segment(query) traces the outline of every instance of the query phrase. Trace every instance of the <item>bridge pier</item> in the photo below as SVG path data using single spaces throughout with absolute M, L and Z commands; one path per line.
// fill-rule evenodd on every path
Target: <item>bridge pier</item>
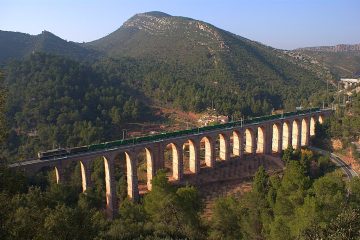
M 103 156 L 104 161 L 105 175 L 106 195 L 106 210 L 107 216 L 111 219 L 115 218 L 114 217 L 117 213 L 117 204 L 116 189 L 115 176 L 114 172 L 115 168 L 114 163 L 114 158 Z
M 200 168 L 200 160 L 199 156 L 200 148 L 200 142 L 198 141 L 189 140 L 189 168 L 191 172 L 196 174 L 199 172 Z
M 280 155 L 282 153 L 283 149 L 283 127 L 281 126 L 282 127 L 277 126 L 278 134 L 278 138 L 276 139 L 278 147 L 277 145 L 277 151 Z
M 164 150 L 166 147 L 167 146 L 163 146 L 163 144 L 159 142 L 150 145 L 153 151 L 152 150 L 153 160 L 154 167 L 153 165 L 154 171 L 153 169 L 154 176 L 158 170 L 166 168 L 165 167 L 164 154 Z
M 253 131 L 253 134 L 251 140 L 252 144 L 251 145 L 251 154 L 254 155 L 256 154 L 258 141 L 257 140 L 257 136 L 255 135 L 255 131 Z
M 301 120 L 299 120 L 298 129 L 299 132 L 298 137 L 298 141 L 297 139 L 298 143 L 298 149 L 302 148 L 301 147 L 302 135 L 302 125 Z
M 84 193 L 88 188 L 92 186 L 91 177 L 91 162 L 89 161 L 80 161 L 81 172 L 82 180 L 82 187 Z
M 264 154 L 271 154 L 272 152 L 272 143 L 273 131 L 272 124 L 266 124 L 264 127 L 264 141 L 265 139 L 264 148 Z

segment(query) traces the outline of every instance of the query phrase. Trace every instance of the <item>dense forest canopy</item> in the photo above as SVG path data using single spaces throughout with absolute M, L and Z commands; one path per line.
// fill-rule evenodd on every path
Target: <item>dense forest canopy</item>
M 20 156 L 34 156 L 36 151 L 56 147 L 67 147 L 83 145 L 113 139 L 121 138 L 121 131 L 120 126 L 125 122 L 152 118 L 148 107 L 140 100 L 141 94 L 129 87 L 120 78 L 113 78 L 105 73 L 97 71 L 91 66 L 60 57 L 43 54 L 34 54 L 27 60 L 10 64 L 7 69 L 7 76 L 4 82 L 8 92 L 6 104 L 7 118 L 11 128 L 6 148 L 8 153 Z
M 6 115 L 10 129 L 5 150 L 8 157 L 13 159 L 33 157 L 37 151 L 57 147 L 70 147 L 121 138 L 124 124 L 134 122 L 154 121 L 153 105 L 168 106 L 186 111 L 202 112 L 213 104 L 218 113 L 227 115 L 246 116 L 269 114 L 271 110 L 288 106 L 292 110 L 297 105 L 320 105 L 316 97 L 309 101 L 308 97 L 314 94 L 309 89 L 316 89 L 317 84 L 312 85 L 299 80 L 300 86 L 295 83 L 287 85 L 271 81 L 265 86 L 256 81 L 250 81 L 238 84 L 227 78 L 227 74 L 218 70 L 210 71 L 202 68 L 175 63 L 163 62 L 150 59 L 135 59 L 131 58 L 111 59 L 104 59 L 93 63 L 79 62 L 62 57 L 40 53 L 36 53 L 24 60 L 11 62 L 5 69 L 6 77 L 2 84 L 7 88 Z M 215 83 L 208 79 L 217 79 Z

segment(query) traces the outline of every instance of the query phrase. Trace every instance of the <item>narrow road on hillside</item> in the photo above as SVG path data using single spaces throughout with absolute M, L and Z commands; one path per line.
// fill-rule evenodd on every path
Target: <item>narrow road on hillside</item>
M 330 156 L 330 160 L 343 170 L 343 171 L 347 176 L 349 180 L 353 178 L 354 177 L 358 177 L 358 173 L 356 172 L 348 165 L 338 156 L 330 152 L 314 147 L 309 147 L 309 148 L 322 154 L 322 155 L 326 155 Z

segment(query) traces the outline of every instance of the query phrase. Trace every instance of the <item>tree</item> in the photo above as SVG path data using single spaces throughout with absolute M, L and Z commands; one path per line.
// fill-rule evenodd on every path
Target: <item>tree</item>
M 312 151 L 310 150 L 304 149 L 306 150 L 301 150 L 300 163 L 303 167 L 307 175 L 310 175 L 311 162 L 314 160 L 314 155 Z
M 304 170 L 298 161 L 290 161 L 287 165 L 285 170 L 284 175 L 281 181 L 281 185 L 277 192 L 276 199 L 274 206 L 274 214 L 281 218 L 281 221 L 285 221 L 289 225 L 290 225 L 297 207 L 303 204 L 307 191 L 310 186 L 310 177 L 306 176 Z
M 338 240 L 340 239 L 357 240 L 360 238 L 360 213 L 359 209 L 355 209 L 349 208 L 351 209 L 344 209 L 336 218 L 332 219 L 330 223 L 324 228 L 320 228 L 318 224 L 313 225 L 307 229 L 302 233 L 301 238 L 305 240 L 321 239 Z
M 143 205 L 134 203 L 127 199 L 123 200 L 119 207 L 119 216 L 112 222 L 107 235 L 112 239 L 135 239 L 149 235 L 151 235 L 151 224 L 149 227 L 148 220 L 149 222 L 148 216 L 145 211 Z
M 45 235 L 47 239 L 63 240 L 82 239 L 93 239 L 97 234 L 97 228 L 92 224 L 91 215 L 95 212 L 77 208 L 73 209 L 65 206 L 66 205 L 58 205 L 56 208 L 49 212 L 44 221 Z
M 338 172 L 333 172 L 335 173 L 330 173 L 316 180 L 313 185 L 313 191 L 318 206 L 320 210 L 318 213 L 318 218 L 319 224 L 323 223 L 325 225 L 338 215 L 346 205 L 346 195 L 347 191 L 346 190 L 344 181 L 342 179 L 342 173 Z
M 353 207 L 357 207 L 360 206 L 360 178 L 358 177 L 353 177 L 348 184 L 348 186 L 350 193 L 350 203 Z
M 343 239 L 356 240 L 360 238 L 360 210 L 358 209 L 345 209 L 347 210 L 341 212 L 334 220 L 332 220 L 328 227 L 325 231 L 327 236 L 326 239 L 335 240 L 339 239 Z
M 269 177 L 265 170 L 266 169 L 262 166 L 261 165 L 255 174 L 253 185 L 253 191 L 254 191 L 260 194 L 266 195 L 268 191 L 269 183 Z
M 328 156 L 320 156 L 318 159 L 318 167 L 320 172 L 320 176 L 324 175 L 329 168 L 330 164 L 330 157 Z
M 283 240 L 292 240 L 291 234 L 289 229 L 288 224 L 281 216 L 277 216 L 273 222 L 271 226 L 271 229 L 269 239 L 274 240 L 282 239 Z
M 241 215 L 241 228 L 244 239 L 264 239 L 267 234 L 268 234 L 269 230 L 269 225 L 272 219 L 272 212 L 267 201 L 265 193 L 260 193 L 256 191 L 252 191 L 244 194 L 240 201 L 241 205 L 240 217 Z
M 6 128 L 5 113 L 5 101 L 6 95 L 5 90 L 0 87 L 0 145 L 2 145 L 5 138 L 7 132 Z M 0 73 L 0 84 L 2 85 L 3 80 L 3 76 L 1 72 Z
M 187 237 L 193 239 L 197 239 L 202 235 L 202 231 L 199 231 L 200 221 L 198 216 L 201 204 L 199 204 L 199 198 L 196 189 L 191 187 L 183 187 L 176 190 L 175 186 L 170 185 L 167 179 L 165 171 L 159 171 L 152 181 L 152 191 L 145 196 L 144 203 L 144 207 L 149 217 L 155 232 L 156 236 L 183 238 Z
M 282 155 L 282 159 L 286 164 L 290 161 L 295 159 L 293 159 L 294 147 L 293 149 L 292 145 L 290 145 L 283 151 Z
M 210 239 L 242 239 L 240 220 L 239 203 L 232 197 L 224 197 L 217 199 L 214 206 L 213 213 L 211 220 Z

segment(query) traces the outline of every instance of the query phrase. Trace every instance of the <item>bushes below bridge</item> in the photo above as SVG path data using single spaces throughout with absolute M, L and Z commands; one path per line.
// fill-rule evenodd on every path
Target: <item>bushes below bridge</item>
M 360 236 L 360 209 L 360 179 L 357 178 L 348 183 L 344 181 L 341 172 L 325 172 L 317 175 L 310 175 L 307 162 L 317 161 L 320 166 L 324 160 L 317 158 L 309 151 L 298 152 L 290 149 L 283 154 L 287 163 L 285 172 L 280 175 L 268 176 L 263 167 L 260 167 L 254 178 L 253 189 L 239 199 L 232 196 L 219 198 L 214 206 L 212 218 L 208 221 L 201 218 L 202 203 L 196 188 L 189 186 L 177 188 L 169 184 L 164 172 L 159 172 L 153 180 L 153 190 L 142 199 L 140 204 L 133 203 L 125 198 L 120 204 L 118 216 L 112 221 L 107 221 L 104 212 L 103 196 L 98 194 L 101 184 L 85 193 L 79 193 L 79 186 L 74 183 L 59 185 L 48 181 L 46 176 L 37 182 L 42 184 L 42 188 L 33 185 L 36 181 L 30 182 L 20 174 L 11 173 L 5 168 L 1 168 L 0 220 L 0 239 L 186 239 L 317 239 L 335 239 L 336 234 L 350 234 L 349 240 Z
M 232 196 L 220 198 L 215 204 L 214 211 L 209 230 L 210 239 L 305 239 L 358 239 L 360 235 L 360 207 L 359 203 L 360 179 L 355 177 L 349 183 L 345 182 L 341 172 L 330 172 L 320 177 L 313 178 L 308 175 L 303 160 L 307 156 L 292 152 L 282 176 L 276 175 L 269 177 L 261 166 L 256 174 L 253 185 L 253 190 L 247 193 L 238 200 Z M 323 158 L 319 158 L 319 163 L 323 162 Z

